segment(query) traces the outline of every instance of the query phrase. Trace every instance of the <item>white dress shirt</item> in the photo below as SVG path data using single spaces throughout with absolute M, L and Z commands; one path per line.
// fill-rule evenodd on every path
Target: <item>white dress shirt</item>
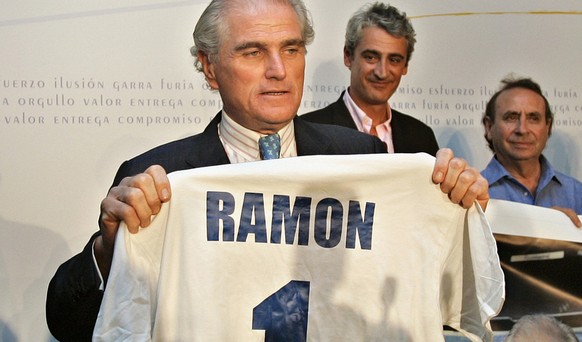
M 222 112 L 222 119 L 218 127 L 218 134 L 231 163 L 238 163 L 252 161 L 261 160 L 258 144 L 259 138 L 265 135 L 246 128 L 240 125 L 230 118 L 224 110 Z M 295 139 L 293 122 L 291 122 L 281 129 L 278 133 L 281 139 L 281 148 L 280 157 L 284 158 L 297 156 L 297 151 Z

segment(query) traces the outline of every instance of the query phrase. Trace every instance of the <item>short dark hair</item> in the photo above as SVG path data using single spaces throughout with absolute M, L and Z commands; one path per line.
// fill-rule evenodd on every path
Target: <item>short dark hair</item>
M 549 133 L 550 135 L 552 130 L 554 116 L 551 110 L 550 105 L 547 99 L 544 95 L 539 84 L 534 81 L 530 78 L 517 78 L 507 77 L 501 81 L 502 85 L 500 89 L 494 94 L 488 102 L 482 120 L 483 126 L 488 119 L 492 124 L 495 119 L 495 115 L 496 101 L 500 94 L 507 90 L 518 88 L 528 89 L 539 95 L 543 98 L 545 105 L 545 117 L 550 126 Z M 487 138 L 487 134 L 485 132 L 485 138 L 490 149 L 494 152 L 494 149 L 491 140 Z

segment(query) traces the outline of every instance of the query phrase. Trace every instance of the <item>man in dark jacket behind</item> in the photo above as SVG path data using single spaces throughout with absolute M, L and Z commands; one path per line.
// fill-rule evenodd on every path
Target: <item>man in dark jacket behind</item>
M 347 26 L 344 50 L 344 63 L 350 70 L 350 85 L 347 91 L 344 91 L 336 102 L 322 109 L 302 115 L 302 118 L 313 122 L 331 124 L 348 127 L 377 136 L 387 145 L 388 152 L 408 153 L 425 152 L 434 156 L 438 149 L 438 144 L 431 128 L 419 120 L 390 108 L 388 101 L 398 88 L 402 76 L 407 74 L 408 65 L 416 42 L 414 29 L 405 14 L 400 12 L 396 8 L 383 3 L 378 2 L 362 8 L 352 16 Z

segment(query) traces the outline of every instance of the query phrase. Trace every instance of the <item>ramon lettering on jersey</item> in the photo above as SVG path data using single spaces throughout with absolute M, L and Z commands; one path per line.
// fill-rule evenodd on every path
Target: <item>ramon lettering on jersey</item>
M 371 250 L 372 244 L 375 203 L 366 202 L 363 213 L 361 202 L 350 200 L 345 206 L 340 200 L 333 198 L 324 198 L 315 203 L 311 197 L 296 196 L 291 208 L 291 198 L 287 195 L 273 195 L 271 205 L 266 207 L 264 194 L 260 193 L 246 192 L 242 200 L 237 201 L 232 193 L 220 191 L 207 191 L 206 205 L 207 241 L 227 241 L 246 242 L 250 235 L 254 235 L 255 243 L 266 243 L 281 244 L 284 231 L 285 244 L 305 246 L 309 245 L 309 237 L 312 233 L 315 243 L 324 248 L 333 248 L 339 246 L 344 228 L 346 239 L 345 248 L 356 249 L 356 240 L 359 240 L 359 248 L 365 250 Z M 237 232 L 236 230 L 237 218 L 234 214 L 237 205 L 241 206 Z M 268 226 L 266 208 L 272 208 L 270 228 Z M 347 207 L 347 222 L 343 222 L 345 207 Z

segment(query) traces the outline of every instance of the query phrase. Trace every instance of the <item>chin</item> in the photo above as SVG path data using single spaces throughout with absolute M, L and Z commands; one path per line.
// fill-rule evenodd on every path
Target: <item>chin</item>
M 297 110 L 287 109 L 285 110 L 277 111 L 275 112 L 265 113 L 263 117 L 265 118 L 265 121 L 270 123 L 275 124 L 285 123 L 291 121 L 295 116 L 297 112 Z
M 513 153 L 511 156 L 512 159 L 517 160 L 525 161 L 528 160 L 536 159 L 539 157 L 535 154 L 531 153 Z
M 391 94 L 387 92 L 383 91 L 373 91 L 375 92 L 370 92 L 369 101 L 371 103 L 384 103 L 388 101 L 390 97 Z

